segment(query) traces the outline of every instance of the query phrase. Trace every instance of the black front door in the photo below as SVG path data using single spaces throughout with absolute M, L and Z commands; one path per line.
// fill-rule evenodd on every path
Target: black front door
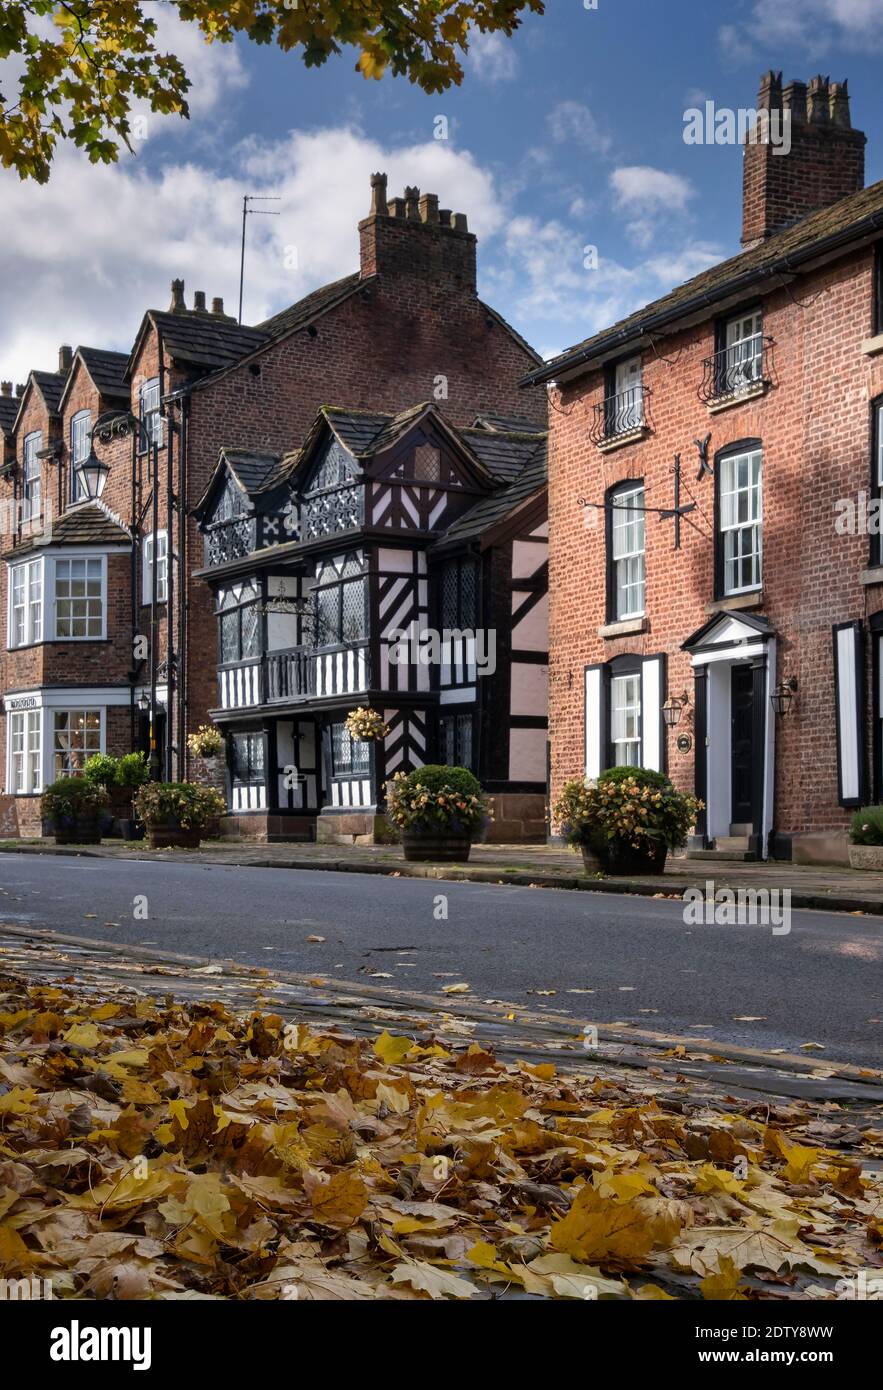
M 749 666 L 733 666 L 731 677 L 731 751 L 732 823 L 737 824 L 752 824 L 753 766 L 752 743 L 753 689 L 753 669 Z

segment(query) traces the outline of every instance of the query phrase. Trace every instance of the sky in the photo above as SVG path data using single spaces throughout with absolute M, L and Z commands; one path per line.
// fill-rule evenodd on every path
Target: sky
M 54 369 L 61 342 L 129 350 L 145 307 L 168 308 L 170 279 L 184 278 L 188 305 L 196 288 L 237 312 L 242 194 L 273 195 L 278 217 L 254 216 L 248 224 L 244 321 L 256 322 L 358 266 L 357 222 L 370 208 L 370 172 L 386 170 L 391 197 L 410 184 L 440 195 L 441 205 L 466 214 L 479 239 L 479 293 L 547 357 L 615 321 L 739 248 L 742 156 L 739 147 L 685 144 L 685 112 L 708 101 L 732 110 L 754 106 L 761 73 L 771 67 L 805 81 L 818 72 L 849 81 L 854 123 L 868 134 L 867 182 L 883 179 L 883 106 L 878 75 L 883 45 L 883 0 L 560 0 L 548 0 L 545 17 L 529 17 L 514 38 L 476 35 L 461 87 L 430 97 L 401 77 L 368 82 L 356 72 L 353 50 L 308 71 L 296 55 L 247 44 L 208 45 L 158 0 L 146 0 L 160 21 L 162 45 L 180 55 L 193 81 L 190 121 L 149 115 L 134 149 L 113 166 L 94 166 L 75 148 L 59 150 L 48 186 L 40 187 L 0 170 L 1 378 L 22 381 L 31 367 Z M 10 86 L 0 63 L 0 91 Z

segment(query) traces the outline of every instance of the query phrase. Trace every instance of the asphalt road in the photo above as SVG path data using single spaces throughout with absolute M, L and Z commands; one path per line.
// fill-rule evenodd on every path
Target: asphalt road
M 883 918 L 794 911 L 789 935 L 774 936 L 769 926 L 685 925 L 680 902 L 613 895 L 324 872 L 7 854 L 0 856 L 0 921 L 63 932 L 353 981 L 437 993 L 447 984 L 468 983 L 475 998 L 511 1001 L 517 1006 L 571 1013 L 580 1023 L 628 1022 L 638 1027 L 794 1052 L 809 1041 L 825 1045 L 814 1057 L 883 1066 Z

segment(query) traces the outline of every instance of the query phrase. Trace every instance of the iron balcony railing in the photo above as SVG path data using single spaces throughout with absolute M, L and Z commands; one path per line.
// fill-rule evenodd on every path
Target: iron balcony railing
M 706 403 L 734 399 L 753 392 L 771 381 L 771 352 L 774 339 L 758 334 L 719 351 L 703 361 L 703 379 L 699 391 L 699 398 Z
M 593 443 L 600 445 L 637 432 L 648 426 L 648 398 L 651 394 L 646 387 L 631 387 L 622 392 L 606 397 L 604 401 L 594 407 L 594 420 L 589 434 Z

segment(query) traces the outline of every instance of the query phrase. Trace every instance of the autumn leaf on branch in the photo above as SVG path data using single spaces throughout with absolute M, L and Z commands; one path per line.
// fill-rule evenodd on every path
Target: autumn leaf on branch
M 58 142 L 69 141 L 84 150 L 92 162 L 114 163 L 122 146 L 130 149 L 132 105 L 143 103 L 155 114 L 188 117 L 187 93 L 191 84 L 180 58 L 156 48 L 157 26 L 144 0 L 4 0 L 0 15 L 0 69 L 0 164 L 26 178 L 47 182 Z M 307 67 L 319 66 L 351 47 L 358 55 L 355 67 L 365 78 L 378 80 L 388 73 L 404 76 L 430 94 L 442 91 L 464 79 L 462 60 L 475 33 L 513 34 L 525 12 L 544 14 L 544 0 L 447 0 L 445 6 L 431 0 L 275 0 L 165 0 L 183 22 L 195 25 L 207 42 L 228 43 L 241 36 L 257 44 L 276 44 L 284 53 L 296 53 Z

